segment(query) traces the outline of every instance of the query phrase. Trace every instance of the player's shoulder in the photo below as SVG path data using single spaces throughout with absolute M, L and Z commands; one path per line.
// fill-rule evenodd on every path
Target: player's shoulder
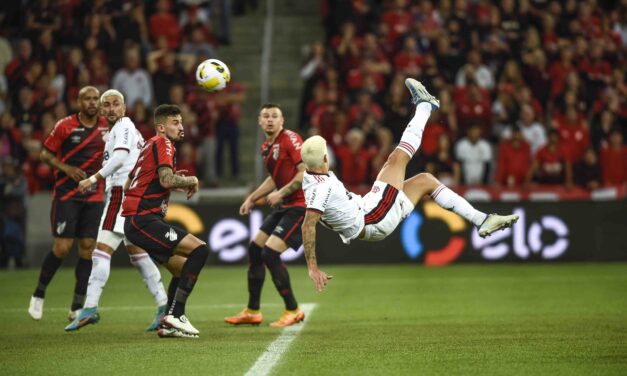
M 285 143 L 293 145 L 298 151 L 301 148 L 302 144 L 302 137 L 296 132 L 288 129 L 284 129 L 281 135 L 281 140 L 284 144 Z
M 69 128 L 68 129 L 74 128 L 80 125 L 80 121 L 78 119 L 78 114 L 73 114 L 65 117 L 57 121 L 55 125 L 55 129 Z
M 331 176 L 329 174 L 310 172 L 312 171 L 305 171 L 303 179 L 303 188 L 308 187 L 324 185 L 329 184 L 331 180 Z

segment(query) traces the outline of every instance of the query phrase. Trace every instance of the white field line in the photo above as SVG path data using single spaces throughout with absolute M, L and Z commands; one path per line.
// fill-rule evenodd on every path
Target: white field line
M 145 305 L 138 305 L 136 306 L 108 306 L 98 307 L 98 311 L 125 311 L 148 310 L 153 310 L 157 307 L 153 305 L 149 306 Z M 202 305 L 188 305 L 187 309 L 211 309 L 234 308 L 241 308 L 246 305 L 242 303 L 232 304 L 224 304 Z M 28 308 L 27 303 L 21 308 L 0 308 L 0 313 L 26 312 Z M 51 311 L 68 311 L 69 307 L 53 307 L 49 308 L 44 305 L 44 312 Z M 273 303 L 265 303 L 264 306 L 283 306 L 283 304 Z
M 301 323 L 284 328 L 279 337 L 270 344 L 264 352 L 257 360 L 253 366 L 248 370 L 245 376 L 265 376 L 270 374 L 274 366 L 276 366 L 284 353 L 286 353 L 291 343 L 298 335 L 300 331 L 304 328 L 306 322 L 317 305 L 314 303 L 305 303 L 300 305 L 300 307 L 305 313 L 305 320 Z

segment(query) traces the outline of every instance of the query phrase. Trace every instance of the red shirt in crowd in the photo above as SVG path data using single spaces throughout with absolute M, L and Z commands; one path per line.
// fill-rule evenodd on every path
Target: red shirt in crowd
M 601 149 L 601 164 L 604 183 L 610 185 L 619 185 L 627 182 L 627 146 L 623 145 L 620 149 L 608 148 Z
M 345 183 L 349 190 L 354 190 L 351 188 L 356 188 L 368 182 L 368 174 L 371 161 L 373 156 L 371 154 L 366 148 L 362 148 L 355 153 L 353 153 L 347 145 L 340 145 L 336 150 L 336 157 L 340 168 L 341 174 L 340 179 Z
M 539 182 L 547 184 L 560 184 L 564 183 L 566 163 L 568 161 L 565 156 L 565 153 L 562 147 L 558 147 L 554 150 L 551 149 L 549 144 L 538 151 L 535 158 L 538 164 L 538 170 L 537 175 Z
M 525 181 L 531 161 L 531 150 L 529 144 L 524 141 L 519 141 L 516 147 L 514 142 L 505 139 L 500 145 L 497 160 L 496 182 L 502 185 L 509 186 L 520 185 Z
M 588 129 L 580 122 L 574 125 L 569 125 L 559 120 L 557 124 L 561 142 L 566 159 L 571 162 L 576 162 L 582 157 L 585 150 L 589 145 L 590 142 Z
M 174 51 L 178 49 L 181 38 L 181 30 L 176 16 L 169 13 L 161 14 L 157 13 L 150 17 L 149 22 L 150 35 L 155 40 L 162 36 L 165 36 L 168 42 L 168 47 Z

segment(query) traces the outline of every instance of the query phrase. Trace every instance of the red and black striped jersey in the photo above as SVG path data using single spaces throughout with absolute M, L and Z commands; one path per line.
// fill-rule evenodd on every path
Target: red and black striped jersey
M 301 153 L 302 139 L 299 134 L 290 130 L 283 129 L 273 143 L 264 142 L 261 147 L 261 151 L 265 167 L 274 181 L 275 185 L 279 189 L 288 184 L 298 172 L 297 165 L 302 163 Z M 287 207 L 295 206 L 304 207 L 306 206 L 302 189 L 298 189 L 290 195 L 284 198 L 282 206 Z
M 131 182 L 130 186 L 124 196 L 122 216 L 145 215 L 151 213 L 158 214 L 162 216 L 166 215 L 169 198 L 170 194 L 170 190 L 162 187 L 160 183 L 158 168 L 166 166 L 172 168 L 173 172 L 175 171 L 176 161 L 176 150 L 174 144 L 167 137 L 157 135 L 153 137 L 145 144 L 135 165 L 129 175 Z
M 109 131 L 104 117 L 99 116 L 96 125 L 90 128 L 81 123 L 76 113 L 63 119 L 59 120 L 42 145 L 60 161 L 66 164 L 80 168 L 89 176 L 98 172 L 101 167 L 104 147 L 104 135 Z M 52 198 L 62 200 L 74 200 L 96 202 L 103 200 L 103 191 L 104 181 L 99 181 L 97 189 L 88 191 L 82 194 L 78 192 L 78 183 L 61 171 L 55 169 L 55 185 Z

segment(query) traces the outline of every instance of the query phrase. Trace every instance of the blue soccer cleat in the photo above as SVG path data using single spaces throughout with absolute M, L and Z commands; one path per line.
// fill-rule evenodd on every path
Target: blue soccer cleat
M 428 103 L 432 105 L 432 111 L 438 110 L 440 106 L 439 100 L 429 93 L 426 89 L 423 84 L 416 80 L 408 77 L 405 81 L 405 84 L 409 90 L 412 96 L 412 103 L 415 105 L 424 102 Z
M 75 331 L 89 324 L 96 324 L 100 320 L 100 316 L 97 310 L 97 307 L 91 307 L 89 308 L 83 308 L 76 317 L 70 324 L 65 327 L 65 331 Z
M 161 323 L 161 319 L 165 314 L 167 306 L 163 305 L 158 307 L 156 312 L 155 317 L 150 325 L 146 330 L 148 332 L 157 331 L 159 328 Z

